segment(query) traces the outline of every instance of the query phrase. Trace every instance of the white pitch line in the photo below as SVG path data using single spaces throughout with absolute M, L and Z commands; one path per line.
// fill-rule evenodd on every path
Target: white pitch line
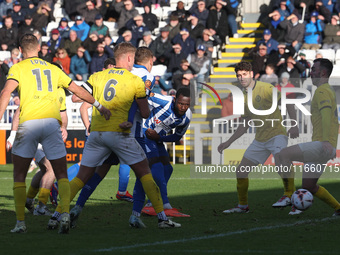
M 193 241 L 206 240 L 225 237 L 234 235 L 245 234 L 257 231 L 266 230 L 270 230 L 282 228 L 287 228 L 299 225 L 329 221 L 337 219 L 340 219 L 340 217 L 327 217 L 327 218 L 312 220 L 297 221 L 297 222 L 289 224 L 281 224 L 269 226 L 259 227 L 243 230 L 234 231 L 223 233 L 212 235 L 208 235 L 188 238 L 172 240 L 163 241 L 159 241 L 151 243 L 144 243 L 132 245 L 124 246 L 112 247 L 104 249 L 97 249 L 92 251 L 91 253 L 104 252 L 108 252 L 120 250 L 124 250 L 143 247 L 153 246 L 160 245 L 164 245 L 189 242 Z

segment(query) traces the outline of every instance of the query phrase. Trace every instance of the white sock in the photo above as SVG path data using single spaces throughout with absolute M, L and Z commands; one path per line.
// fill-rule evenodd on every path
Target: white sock
M 239 203 L 238 207 L 242 209 L 245 209 L 249 206 L 247 205 L 240 205 Z
M 172 209 L 172 207 L 170 203 L 165 203 L 167 204 L 163 204 L 163 208 L 166 209 Z
M 126 191 L 122 192 L 118 191 L 119 195 L 126 195 Z

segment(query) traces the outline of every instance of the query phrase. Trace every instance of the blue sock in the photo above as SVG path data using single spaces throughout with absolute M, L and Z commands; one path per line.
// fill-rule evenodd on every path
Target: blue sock
M 67 172 L 69 181 L 70 181 L 75 177 L 76 177 L 79 171 L 80 165 L 79 167 L 78 163 L 77 163 L 73 165 L 67 169 Z
M 119 169 L 119 186 L 118 191 L 121 192 L 125 192 L 127 189 L 128 184 L 130 175 L 130 166 L 128 165 L 120 164 Z
M 96 172 L 92 177 L 85 185 L 82 189 L 77 201 L 76 204 L 77 205 L 81 206 L 83 208 L 86 202 L 98 185 L 102 180 L 102 179 Z
M 169 180 L 172 174 L 173 170 L 173 168 L 171 164 L 166 164 L 168 165 L 163 165 L 164 169 L 164 174 L 166 183 L 168 183 Z
M 167 184 L 164 175 L 164 168 L 162 163 L 160 162 L 156 163 L 151 166 L 151 172 L 154 179 L 160 190 L 162 199 L 163 200 L 163 204 L 168 203 L 169 203 L 168 197 L 167 194 Z
M 141 181 L 138 179 L 136 179 L 133 195 L 133 200 L 134 198 L 133 205 L 133 211 L 135 211 L 139 213 L 141 213 L 142 209 L 144 205 L 145 199 L 145 192 L 142 185 Z

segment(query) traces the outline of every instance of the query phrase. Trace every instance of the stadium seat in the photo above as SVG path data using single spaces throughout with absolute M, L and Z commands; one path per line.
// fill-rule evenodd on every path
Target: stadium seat
M 144 12 L 144 8 L 142 7 L 135 7 L 135 8 L 138 12 L 139 14 L 143 14 Z
M 42 42 L 48 42 L 50 38 L 49 36 L 42 36 L 41 40 L 42 38 Z
M 154 5 L 152 5 L 152 9 L 151 12 L 156 15 L 159 21 L 163 20 L 162 19 L 162 17 L 163 11 L 161 7 L 155 8 L 154 9 Z
M 52 21 L 49 23 L 48 24 L 46 28 L 46 35 L 49 37 L 52 30 L 56 28 L 58 28 L 59 23 L 57 22 Z
M 7 58 L 10 58 L 11 56 L 11 52 L 9 51 L 0 51 L 0 60 L 3 61 Z
M 337 64 L 333 66 L 333 70 L 331 74 L 331 77 L 339 77 L 340 79 L 340 64 Z M 338 85 L 340 85 L 339 83 Z
M 107 26 L 109 28 L 109 32 L 111 36 L 117 35 L 118 30 L 117 25 L 117 23 L 115 22 L 104 21 L 103 24 Z
M 311 62 L 315 59 L 316 51 L 314 50 L 304 50 L 306 49 L 299 51 L 303 53 L 306 55 L 306 60 Z
M 321 49 L 317 51 L 317 53 L 321 53 L 323 57 L 324 58 L 326 58 L 329 59 L 333 64 L 335 60 L 335 51 L 332 49 Z
M 164 21 L 168 19 L 172 11 L 176 10 L 176 7 L 175 9 L 171 7 L 163 6 L 165 7 L 162 7 L 163 12 L 162 13 L 162 17 L 161 21 L 162 20 Z
M 340 64 L 340 50 L 337 50 L 335 56 L 335 64 Z
M 161 75 L 165 74 L 167 67 L 168 66 L 162 65 L 156 65 L 152 67 L 151 74 L 155 76 L 163 76 Z

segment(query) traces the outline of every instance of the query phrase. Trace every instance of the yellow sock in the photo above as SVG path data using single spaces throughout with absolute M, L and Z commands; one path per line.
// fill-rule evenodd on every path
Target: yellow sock
M 25 182 L 14 182 L 13 192 L 14 196 L 15 205 L 16 215 L 18 221 L 24 221 L 25 219 L 25 212 L 26 194 L 26 187 Z
M 144 190 L 151 202 L 154 208 L 156 213 L 159 213 L 163 211 L 164 210 L 163 206 L 163 202 L 161 196 L 159 188 L 155 182 L 151 174 L 152 173 L 144 175 L 140 180 L 141 182 Z
M 84 184 L 79 178 L 75 177 L 71 182 L 69 182 L 69 199 L 69 204 L 81 189 L 83 188 Z M 56 211 L 60 213 L 65 212 L 63 211 L 62 210 L 61 203 L 59 203 L 56 209 Z M 60 192 L 59 179 L 58 183 L 59 189 L 59 194 L 60 196 Z M 67 179 L 66 179 L 67 181 L 69 180 Z M 61 200 L 61 197 L 60 198 Z
M 290 198 L 295 191 L 295 187 L 294 180 L 295 175 L 294 171 L 289 171 L 291 172 L 281 174 L 283 184 L 284 188 L 284 193 L 283 195 L 288 197 Z
M 68 179 L 66 178 L 62 178 L 58 180 L 58 187 L 60 199 L 60 204 L 59 202 L 58 207 L 60 206 L 60 213 L 64 213 L 65 212 L 69 213 L 70 201 L 70 184 Z
M 35 188 L 30 185 L 30 186 L 27 192 L 27 198 L 31 198 L 31 199 L 35 198 L 39 191 L 39 188 Z
M 338 201 L 323 187 L 321 186 L 319 186 L 319 188 L 317 192 L 314 195 L 327 204 L 336 210 L 338 210 L 340 209 L 340 205 Z
M 249 179 L 247 178 L 238 178 L 237 181 L 237 188 L 239 203 L 241 205 L 248 205 L 248 195 Z
M 46 205 L 49 197 L 50 191 L 49 189 L 44 188 L 40 188 L 38 199 L 40 203 L 41 202 L 45 205 Z

